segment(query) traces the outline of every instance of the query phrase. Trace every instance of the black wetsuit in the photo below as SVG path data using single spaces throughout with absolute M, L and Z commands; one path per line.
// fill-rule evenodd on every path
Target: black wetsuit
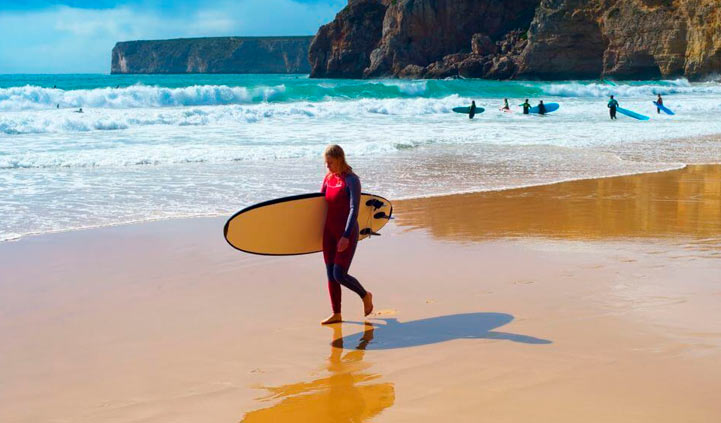
M 537 112 L 541 115 L 545 115 L 546 111 L 545 105 L 543 103 L 539 103 L 538 108 L 539 112 Z
M 476 105 L 474 104 L 473 103 L 470 107 L 469 115 L 469 119 L 473 119 L 475 115 L 476 111 Z
M 523 106 L 523 114 L 529 114 L 529 110 L 531 106 L 530 105 L 528 102 L 524 102 L 522 106 Z
M 610 118 L 612 119 L 616 119 L 617 107 L 619 106 L 618 102 L 614 99 L 613 99 L 609 101 L 608 106 L 610 114 Z

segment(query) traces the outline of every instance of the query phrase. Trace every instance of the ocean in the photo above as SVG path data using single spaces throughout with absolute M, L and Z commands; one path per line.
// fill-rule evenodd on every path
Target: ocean
M 169 218 L 228 215 L 251 204 L 273 198 L 318 190 L 325 172 L 322 151 L 328 143 L 340 143 L 363 184 L 363 190 L 395 199 L 512 188 L 572 180 L 668 170 L 694 163 L 721 163 L 721 133 L 721 83 L 690 83 L 685 80 L 614 83 L 602 81 L 569 81 L 555 82 L 456 80 L 313 80 L 304 75 L 100 75 L 0 75 L 0 241 L 38 234 Z M 525 100 L 561 103 L 560 110 L 547 116 L 524 116 L 516 106 Z M 613 93 L 624 107 L 652 117 L 646 123 L 620 115 L 617 121 L 610 122 L 606 102 Z M 469 105 L 471 100 L 487 110 L 472 120 L 451 111 L 452 107 Z M 658 115 L 652 102 L 659 93 L 676 116 Z M 506 96 L 514 107 L 514 113 L 503 113 L 498 110 Z

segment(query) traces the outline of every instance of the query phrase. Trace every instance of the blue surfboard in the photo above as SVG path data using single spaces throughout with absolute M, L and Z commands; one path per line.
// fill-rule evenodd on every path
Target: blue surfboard
M 675 115 L 675 113 L 663 105 L 659 104 L 655 101 L 653 101 L 653 104 L 659 109 L 669 115 Z
M 651 119 L 649 117 L 620 107 L 617 107 L 617 112 L 636 119 L 644 121 Z
M 560 105 L 557 103 L 547 103 L 546 105 L 545 103 L 546 114 L 553 112 L 559 109 Z M 537 105 L 533 107 L 529 108 L 529 113 L 539 113 L 539 109 Z

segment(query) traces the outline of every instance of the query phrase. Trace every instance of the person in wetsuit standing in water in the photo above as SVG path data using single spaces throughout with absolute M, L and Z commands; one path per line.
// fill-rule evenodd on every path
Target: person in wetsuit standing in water
M 661 94 L 658 94 L 658 97 L 656 102 L 658 106 L 663 106 L 663 100 Z M 660 107 L 657 107 L 657 113 L 660 114 L 661 112 L 661 111 Z
M 359 234 L 359 229 L 357 219 L 360 205 L 361 191 L 361 185 L 358 177 L 347 163 L 343 149 L 338 145 L 330 145 L 323 151 L 328 172 L 324 179 L 321 190 L 325 197 L 328 207 L 323 236 L 323 254 L 327 272 L 329 293 L 332 307 L 332 314 L 320 324 L 329 324 L 341 322 L 341 285 L 353 291 L 362 299 L 364 308 L 364 316 L 369 315 L 373 309 L 372 294 L 364 289 L 360 282 L 348 273 L 357 245 Z
M 476 107 L 475 101 L 472 101 L 469 112 L 469 119 L 473 119 L 476 113 L 477 105 Z
M 609 111 L 610 113 L 610 117 L 612 120 L 617 119 L 616 116 L 618 106 L 619 108 L 619 103 L 615 100 L 613 95 L 610 95 L 610 100 L 608 104 Z
M 544 106 L 543 100 L 540 100 L 538 107 L 538 111 L 539 115 L 545 115 L 546 111 L 545 104 Z
M 523 109 L 523 114 L 529 114 L 529 109 L 530 111 L 531 106 L 528 99 L 525 99 L 525 101 L 522 105 Z

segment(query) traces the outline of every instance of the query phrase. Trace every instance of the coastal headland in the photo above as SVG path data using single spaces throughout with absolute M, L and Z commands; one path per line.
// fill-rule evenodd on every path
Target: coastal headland
M 626 1 L 588 0 L 545 1 L 535 0 L 504 1 L 496 0 L 358 0 L 349 2 L 333 21 L 320 28 L 310 48 L 311 77 L 374 78 L 380 77 L 431 78 L 459 77 L 498 79 L 651 79 L 684 77 L 694 80 L 712 77 L 721 71 L 721 40 L 717 35 L 721 30 L 721 4 L 715 0 L 630 0 Z
M 311 70 L 307 59 L 311 36 L 285 36 L 283 37 L 219 37 L 155 40 L 146 40 L 118 42 L 112 50 L 111 74 L 171 74 L 194 73 L 257 73 L 280 74 L 307 73 Z

